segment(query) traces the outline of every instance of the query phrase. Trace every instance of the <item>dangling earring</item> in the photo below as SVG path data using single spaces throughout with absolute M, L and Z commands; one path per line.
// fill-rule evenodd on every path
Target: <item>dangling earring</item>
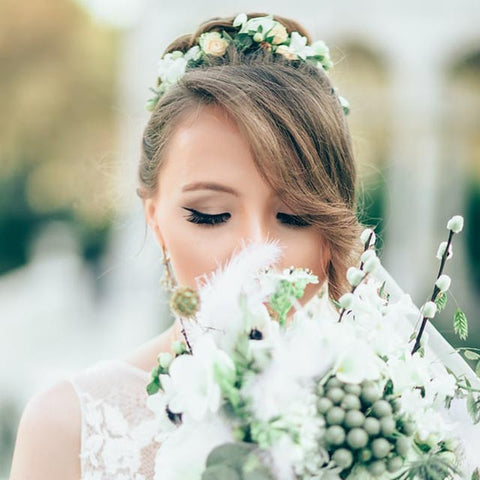
M 164 273 L 161 282 L 161 284 L 172 294 L 177 286 L 177 283 L 173 275 L 170 260 L 169 254 L 166 250 L 164 245 L 162 245 L 162 250 L 163 256 L 162 260 L 164 267 Z
M 197 291 L 189 287 L 179 287 L 174 277 L 169 256 L 164 246 L 162 244 L 162 250 L 163 256 L 162 260 L 164 267 L 164 274 L 161 281 L 162 284 L 170 294 L 170 309 L 175 316 L 178 317 L 181 325 L 181 332 L 184 338 L 189 352 L 193 353 L 192 347 L 187 336 L 184 322 L 184 318 L 190 319 L 195 317 L 196 313 L 198 312 L 200 299 Z

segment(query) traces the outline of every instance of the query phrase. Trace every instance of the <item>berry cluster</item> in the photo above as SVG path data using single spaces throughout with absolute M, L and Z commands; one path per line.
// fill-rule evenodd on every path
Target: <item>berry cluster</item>
M 411 436 L 414 432 L 414 425 L 399 414 L 398 405 L 392 395 L 387 395 L 376 383 L 367 381 L 361 384 L 343 383 L 335 376 L 331 376 L 325 384 L 318 384 L 317 389 L 318 398 L 317 405 L 317 411 L 325 417 L 326 429 L 324 439 L 326 448 L 335 464 L 342 469 L 342 474 L 348 475 L 354 465 L 366 467 L 371 475 L 375 477 L 382 475 L 385 471 L 396 472 L 403 466 L 405 458 L 411 444 Z

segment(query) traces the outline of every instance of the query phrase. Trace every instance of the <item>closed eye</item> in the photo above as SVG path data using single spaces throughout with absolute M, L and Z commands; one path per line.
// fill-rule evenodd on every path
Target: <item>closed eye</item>
M 208 226 L 214 226 L 226 222 L 231 217 L 230 213 L 226 212 L 218 214 L 206 214 L 191 208 L 183 207 L 186 210 L 190 212 L 190 214 L 186 216 L 187 221 L 197 224 Z M 294 228 L 306 227 L 312 225 L 301 216 L 298 216 L 279 212 L 276 217 L 281 223 Z

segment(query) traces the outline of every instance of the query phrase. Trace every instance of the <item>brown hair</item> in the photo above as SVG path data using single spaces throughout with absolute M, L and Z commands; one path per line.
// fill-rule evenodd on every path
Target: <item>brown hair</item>
M 235 120 L 241 132 L 248 140 L 257 168 L 264 179 L 291 209 L 298 212 L 321 232 L 330 249 L 331 258 L 327 268 L 329 295 L 336 300 L 351 288 L 345 278 L 348 266 L 357 265 L 362 248 L 359 237 L 363 227 L 357 220 L 355 187 L 356 173 L 349 130 L 340 104 L 324 71 L 299 60 L 288 60 L 263 48 L 247 53 L 238 51 L 231 43 L 222 57 L 208 56 L 206 63 L 196 68 L 188 69 L 178 83 L 161 96 L 144 131 L 137 193 L 143 199 L 154 196 L 157 192 L 159 175 L 168 142 L 175 128 L 186 115 L 205 105 L 218 105 Z M 182 35 L 168 46 L 164 54 L 177 50 L 185 52 L 198 42 L 198 37 L 204 32 L 224 30 L 231 34 L 237 30 L 232 27 L 233 17 L 215 18 L 203 23 L 193 34 Z M 273 19 L 284 25 L 288 32 L 297 31 L 311 43 L 310 34 L 294 20 L 274 15 Z M 248 18 L 267 15 L 264 13 L 249 13 Z

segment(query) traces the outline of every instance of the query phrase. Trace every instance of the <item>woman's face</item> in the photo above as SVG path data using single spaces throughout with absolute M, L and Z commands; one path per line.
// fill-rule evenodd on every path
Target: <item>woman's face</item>
M 319 284 L 310 284 L 301 303 L 308 301 L 315 293 L 325 278 L 324 272 L 329 258 L 329 252 L 323 247 L 321 234 L 311 226 L 295 225 L 294 215 L 299 213 L 288 209 L 264 181 L 257 170 L 248 144 L 232 120 L 217 106 L 205 106 L 196 117 L 192 116 L 179 125 L 170 139 L 165 162 L 160 171 L 158 195 L 145 201 L 146 218 L 158 241 L 169 253 L 173 270 L 177 281 L 181 285 L 196 286 L 195 278 L 215 270 L 218 264 L 222 264 L 241 248 L 243 241 L 263 242 L 268 239 L 277 239 L 284 254 L 277 266 L 282 269 L 291 265 L 310 268 L 319 278 Z

